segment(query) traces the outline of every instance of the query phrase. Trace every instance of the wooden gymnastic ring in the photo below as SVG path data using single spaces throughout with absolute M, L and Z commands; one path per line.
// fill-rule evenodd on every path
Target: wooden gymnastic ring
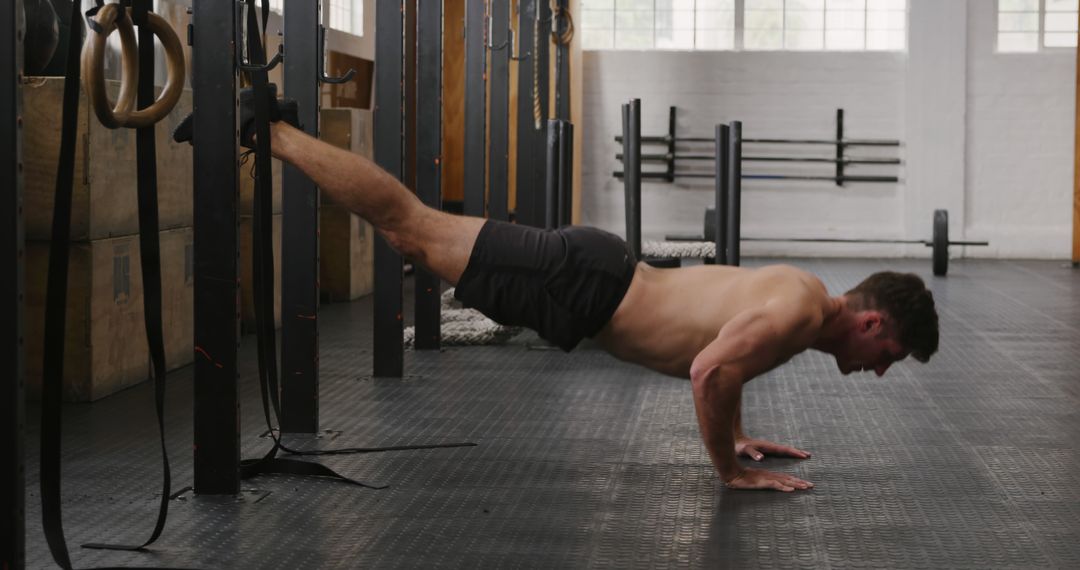
M 131 113 L 125 125 L 130 128 L 140 128 L 150 126 L 166 118 L 180 100 L 185 80 L 185 60 L 182 45 L 172 26 L 163 18 L 152 12 L 148 12 L 146 24 L 163 46 L 166 62 L 166 81 L 161 93 L 155 102 L 145 109 L 136 110 Z
M 114 129 L 124 127 L 136 105 L 138 77 L 138 54 L 133 25 L 130 19 L 118 4 L 106 4 L 96 13 L 95 20 L 101 31 L 88 36 L 83 48 L 81 60 L 81 70 L 84 87 L 91 105 L 100 122 L 107 128 Z M 119 31 L 121 42 L 122 73 L 119 96 L 115 106 L 111 104 L 105 86 L 104 63 L 104 54 L 107 37 L 115 30 Z
M 151 12 L 147 14 L 147 27 L 162 43 L 166 58 L 166 83 L 156 101 L 145 109 L 135 110 L 136 96 L 138 81 L 138 53 L 130 11 L 123 17 L 119 17 L 120 6 L 116 4 L 107 4 L 97 12 L 96 20 L 102 31 L 87 39 L 83 53 L 83 74 L 87 92 L 95 113 L 104 126 L 111 128 L 125 127 L 138 128 L 150 126 L 164 119 L 180 100 L 186 73 L 184 55 L 181 43 L 172 27 L 161 17 Z M 107 36 L 115 29 L 119 30 L 121 37 L 121 48 L 122 69 L 120 96 L 115 109 L 111 108 L 105 88 L 103 68 L 104 49 Z

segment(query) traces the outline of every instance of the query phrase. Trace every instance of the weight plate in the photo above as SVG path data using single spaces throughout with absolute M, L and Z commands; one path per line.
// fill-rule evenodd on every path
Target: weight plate
M 937 276 L 945 276 L 948 268 L 948 246 L 949 242 L 948 231 L 948 210 L 939 209 L 934 211 L 933 224 L 933 240 L 932 244 L 933 266 L 933 273 Z
M 642 261 L 653 267 L 662 268 L 677 268 L 681 267 L 681 259 L 676 257 L 660 257 L 658 258 L 646 258 Z
M 704 236 L 704 241 L 715 241 L 716 233 L 716 226 L 715 209 L 709 207 L 705 212 L 703 238 Z

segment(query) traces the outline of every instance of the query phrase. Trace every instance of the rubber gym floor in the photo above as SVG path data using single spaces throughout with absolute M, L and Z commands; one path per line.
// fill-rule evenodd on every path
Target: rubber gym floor
M 928 365 L 904 360 L 879 379 L 870 373 L 841 376 L 829 356 L 809 352 L 746 386 L 744 418 L 751 435 L 800 446 L 814 453 L 808 461 L 766 459 L 765 467 L 787 471 L 817 483 L 814 491 L 791 494 L 725 490 L 717 480 L 699 437 L 688 382 L 624 364 L 589 346 L 570 353 L 539 349 L 537 337 L 525 334 L 500 347 L 449 348 L 439 353 L 406 353 L 407 379 L 371 379 L 371 298 L 321 308 L 321 423 L 332 434 L 320 441 L 294 437 L 295 445 L 334 447 L 476 441 L 477 447 L 320 458 L 326 464 L 354 478 L 391 485 L 386 490 L 368 490 L 326 480 L 276 476 L 245 481 L 241 497 L 184 497 L 173 502 L 164 536 L 146 554 L 82 550 L 81 542 L 134 542 L 150 534 L 160 473 L 150 385 L 145 384 L 92 404 L 66 406 L 64 429 L 64 521 L 76 568 L 109 565 L 213 568 L 1080 568 L 1080 376 L 1080 274 L 1061 262 L 953 261 L 948 278 L 933 278 L 926 260 L 815 260 L 790 261 L 819 274 L 833 293 L 845 290 L 873 271 L 888 268 L 923 274 L 937 298 L 942 328 L 941 349 Z M 192 480 L 192 381 L 190 367 L 170 375 L 167 427 L 176 490 Z M 244 457 L 257 457 L 267 449 L 255 372 L 254 337 L 244 337 L 241 428 Z M 29 410 L 27 530 L 28 568 L 53 566 L 41 533 L 37 475 L 37 412 Z

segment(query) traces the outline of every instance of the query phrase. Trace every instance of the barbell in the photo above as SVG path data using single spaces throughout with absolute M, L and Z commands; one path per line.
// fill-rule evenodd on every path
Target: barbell
M 949 246 L 989 246 L 989 241 L 949 241 L 948 211 L 943 209 L 934 210 L 932 222 L 933 232 L 931 240 L 858 238 L 794 238 L 772 237 L 741 237 L 742 241 L 813 243 L 867 243 L 924 245 L 932 248 L 932 265 L 934 275 L 943 276 L 947 274 L 949 254 L 948 250 Z M 715 210 L 706 209 L 704 224 L 704 241 L 715 241 L 716 233 L 716 221 Z M 673 241 L 695 241 L 699 238 L 678 238 L 670 236 L 666 239 Z

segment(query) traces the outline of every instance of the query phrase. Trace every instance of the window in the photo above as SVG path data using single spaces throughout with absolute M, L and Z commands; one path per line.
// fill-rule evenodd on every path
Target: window
M 999 52 L 1036 52 L 1049 48 L 1075 48 L 1077 44 L 1078 0 L 998 0 L 998 19 L 997 48 Z
M 729 50 L 903 50 L 906 46 L 907 0 L 582 0 L 582 32 L 584 49 Z
M 363 3 L 359 0 L 329 0 L 329 27 L 359 36 L 363 36 Z M 270 9 L 279 14 L 283 14 L 283 4 L 285 0 L 269 0 Z

